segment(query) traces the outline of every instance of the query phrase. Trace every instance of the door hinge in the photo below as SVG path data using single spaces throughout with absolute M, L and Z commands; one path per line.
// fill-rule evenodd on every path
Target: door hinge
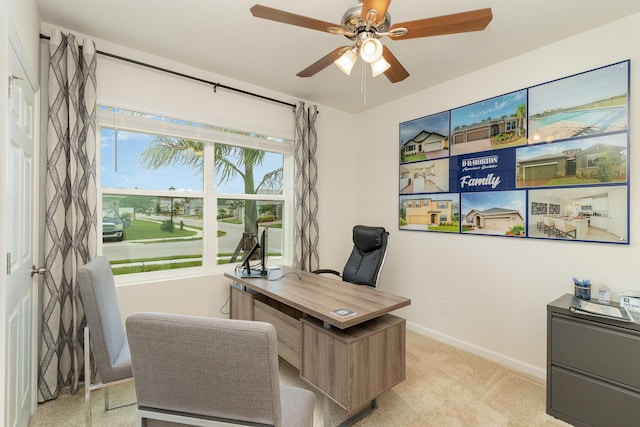
M 9 252 L 7 253 L 6 262 L 6 274 L 9 275 L 11 274 L 11 252 Z
M 8 96 L 9 98 L 13 98 L 14 94 L 14 81 L 17 80 L 22 80 L 22 78 L 18 76 L 15 76 L 11 74 L 9 75 Z

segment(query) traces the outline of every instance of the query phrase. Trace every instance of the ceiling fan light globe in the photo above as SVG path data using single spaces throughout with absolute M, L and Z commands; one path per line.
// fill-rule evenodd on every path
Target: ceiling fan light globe
M 376 61 L 371 63 L 371 66 L 372 76 L 375 77 L 383 73 L 388 70 L 391 66 L 384 58 L 385 57 L 381 57 Z
M 336 60 L 334 62 L 339 69 L 347 75 L 349 76 L 353 67 L 357 60 L 357 56 L 353 50 L 349 49 L 342 55 Z
M 360 47 L 360 56 L 365 62 L 372 63 L 380 59 L 382 55 L 383 49 L 382 43 L 378 39 L 372 38 L 368 38 L 363 41 Z

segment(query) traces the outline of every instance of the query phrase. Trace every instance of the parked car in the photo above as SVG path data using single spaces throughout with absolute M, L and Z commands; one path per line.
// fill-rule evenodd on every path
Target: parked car
M 103 241 L 107 239 L 114 239 L 118 241 L 122 241 L 124 237 L 124 225 L 122 220 L 116 208 L 107 207 L 103 209 L 102 225 L 103 233 Z

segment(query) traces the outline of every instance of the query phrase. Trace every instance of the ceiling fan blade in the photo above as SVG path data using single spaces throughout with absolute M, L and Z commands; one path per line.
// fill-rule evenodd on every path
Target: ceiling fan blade
M 490 8 L 486 8 L 476 10 L 442 16 L 401 23 L 393 25 L 390 29 L 391 32 L 394 28 L 405 28 L 409 31 L 404 35 L 391 38 L 398 40 L 468 32 L 484 30 L 492 19 L 492 12 Z
M 383 20 L 385 16 L 391 0 L 364 0 L 361 11 L 361 16 L 362 20 L 371 24 L 377 23 Z M 370 10 L 376 10 L 376 16 L 373 22 L 368 22 L 368 14 Z
M 343 54 L 345 50 L 349 49 L 348 45 L 337 48 L 322 58 L 303 70 L 296 74 L 299 77 L 310 77 L 314 75 L 325 68 L 330 65 L 336 60 Z
M 250 8 L 250 10 L 253 16 L 265 19 L 302 27 L 316 30 L 324 32 L 328 32 L 328 28 L 332 27 L 345 29 L 343 26 L 307 17 L 268 7 L 257 4 Z
M 386 61 L 391 65 L 389 69 L 384 72 L 385 75 L 391 83 L 399 82 L 405 79 L 409 76 L 408 72 L 400 63 L 387 47 L 383 45 L 383 56 Z

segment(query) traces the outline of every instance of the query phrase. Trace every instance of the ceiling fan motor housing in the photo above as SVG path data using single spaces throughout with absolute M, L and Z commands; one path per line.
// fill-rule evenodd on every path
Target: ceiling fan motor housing
M 374 27 L 373 25 L 367 30 L 367 23 L 361 18 L 362 4 L 359 4 L 348 9 L 344 14 L 342 20 L 342 24 L 345 28 L 346 32 L 344 36 L 354 41 L 359 34 L 363 32 L 368 32 L 374 35 L 377 33 L 385 33 L 389 30 L 391 23 L 391 19 L 389 13 L 387 12 L 384 18 Z M 363 36 L 358 38 L 363 39 Z

